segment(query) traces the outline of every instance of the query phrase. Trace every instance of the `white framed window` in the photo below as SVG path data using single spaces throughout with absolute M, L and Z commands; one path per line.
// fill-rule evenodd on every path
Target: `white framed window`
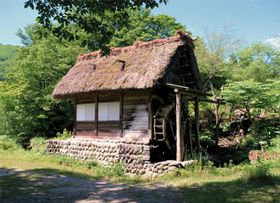
M 98 120 L 101 121 L 118 121 L 120 117 L 120 102 L 103 102 L 98 104 Z
M 84 104 L 77 104 L 77 113 L 76 117 L 77 119 L 75 120 L 80 121 L 95 121 L 95 103 L 86 103 Z

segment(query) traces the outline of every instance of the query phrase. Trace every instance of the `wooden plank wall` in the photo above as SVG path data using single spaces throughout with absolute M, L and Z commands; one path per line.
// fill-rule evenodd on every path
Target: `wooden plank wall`
M 120 93 L 108 95 L 98 95 L 98 102 L 110 102 L 119 101 L 121 110 L 120 111 L 121 115 L 119 121 L 100 121 L 96 122 L 94 121 L 90 122 L 80 121 L 75 123 L 76 129 L 76 137 L 100 137 L 98 138 L 107 137 L 118 137 L 134 135 L 139 135 L 143 136 L 148 135 L 149 125 L 149 93 L 150 92 L 146 91 L 141 93 Z M 76 104 L 83 103 L 95 102 L 96 100 L 95 96 L 91 97 L 93 98 L 78 99 Z M 95 130 L 98 125 L 98 131 Z
M 76 137 L 96 137 L 96 131 L 95 122 L 79 121 L 80 122 L 76 122 Z
M 149 97 L 148 92 L 144 92 L 146 93 L 138 94 L 124 94 L 123 101 L 123 130 L 124 136 L 125 136 L 129 134 L 147 134 L 149 127 L 148 122 L 149 124 L 149 119 L 148 106 L 149 100 L 148 102 Z

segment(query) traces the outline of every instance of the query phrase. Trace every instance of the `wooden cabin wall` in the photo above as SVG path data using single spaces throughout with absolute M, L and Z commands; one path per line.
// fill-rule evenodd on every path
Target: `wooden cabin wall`
M 149 93 L 147 90 L 147 92 L 131 94 L 128 93 L 123 95 L 123 116 L 122 120 L 123 134 L 124 137 L 136 137 L 141 138 L 146 137 L 148 136 L 149 124 Z
M 195 57 L 193 51 L 185 46 L 181 46 L 177 51 L 169 65 L 167 73 L 165 77 L 165 82 L 189 87 L 191 88 L 195 88 L 200 89 L 201 87 L 201 80 L 197 66 Z
M 116 137 L 114 138 L 121 136 L 121 130 L 119 127 L 120 120 L 120 116 L 118 116 L 118 120 L 111 121 L 102 121 L 98 120 L 98 137 Z M 115 94 L 108 94 L 98 95 L 98 104 L 105 102 L 120 102 L 121 98 L 121 94 L 117 93 Z
M 77 115 L 77 106 L 75 106 L 75 122 L 74 127 L 75 137 L 80 138 L 92 138 L 97 137 L 96 126 L 96 122 L 94 121 L 78 121 L 76 120 L 77 118 L 76 113 Z M 90 97 L 88 98 L 82 98 L 78 99 L 75 101 L 75 105 L 80 104 L 91 103 L 95 103 L 95 97 Z
M 99 104 L 103 102 L 120 102 L 120 116 L 118 120 L 110 121 L 75 121 L 75 127 L 74 131 L 76 137 L 85 138 L 97 138 L 110 137 L 114 138 L 123 137 L 128 138 L 133 137 L 144 138 L 149 136 L 149 120 L 150 122 L 149 113 L 149 91 L 138 92 L 129 92 L 110 94 L 103 94 L 96 96 L 92 96 L 88 98 L 77 99 L 75 104 L 92 103 L 97 103 L 96 108 L 98 109 Z M 95 110 L 96 114 L 98 115 L 98 110 Z

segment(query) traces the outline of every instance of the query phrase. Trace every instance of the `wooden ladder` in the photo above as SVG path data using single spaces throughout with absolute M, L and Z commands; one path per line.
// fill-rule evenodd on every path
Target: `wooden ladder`
M 158 141 L 164 141 L 166 137 L 165 130 L 165 128 L 166 122 L 164 117 L 154 117 L 154 123 L 153 127 L 154 131 L 154 139 Z

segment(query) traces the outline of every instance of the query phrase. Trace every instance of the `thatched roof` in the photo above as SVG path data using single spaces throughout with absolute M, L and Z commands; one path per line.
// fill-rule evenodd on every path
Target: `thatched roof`
M 112 48 L 109 56 L 102 56 L 100 51 L 98 51 L 80 55 L 74 67 L 69 70 L 69 71 L 56 86 L 53 93 L 53 97 L 58 98 L 68 98 L 80 94 L 90 92 L 103 91 L 108 90 L 141 89 L 151 88 L 155 85 L 157 80 L 163 77 L 170 62 L 172 57 L 176 52 L 177 49 L 182 43 L 179 36 L 163 39 L 159 39 L 148 42 L 138 42 L 131 46 L 116 48 Z

